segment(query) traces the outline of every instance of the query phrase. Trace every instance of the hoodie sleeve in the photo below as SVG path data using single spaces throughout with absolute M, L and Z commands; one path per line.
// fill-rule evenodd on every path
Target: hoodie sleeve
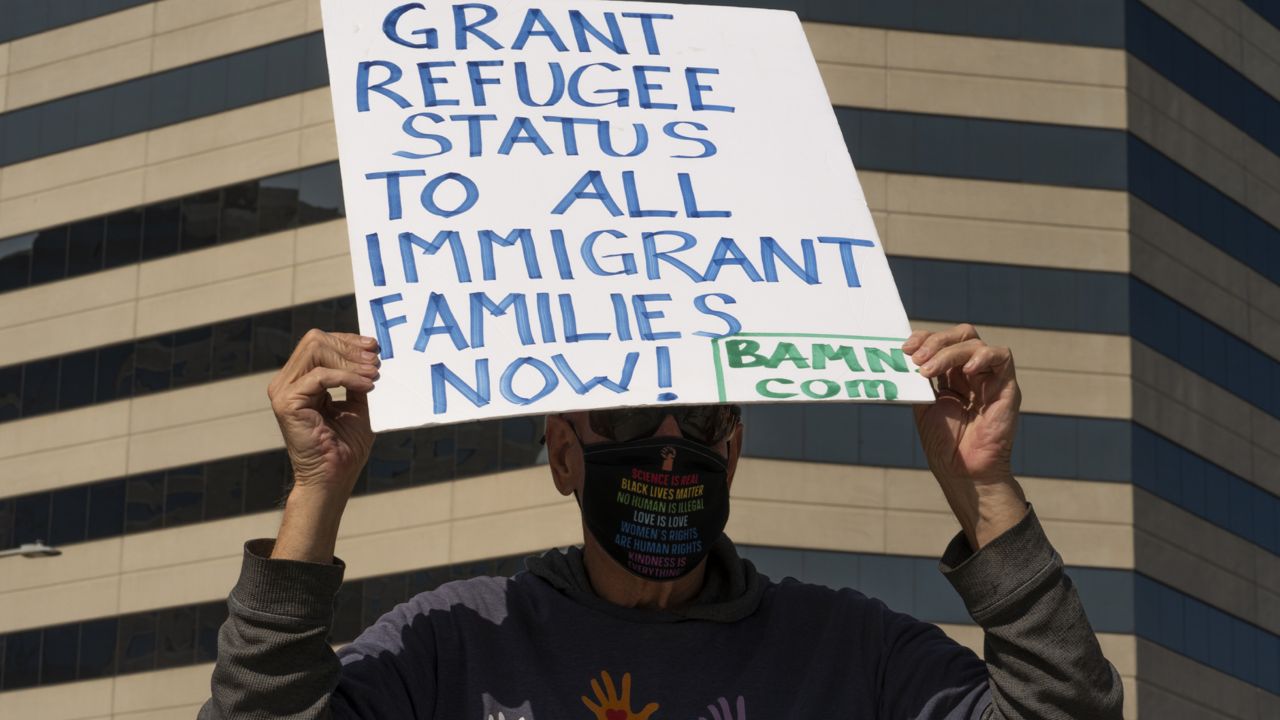
M 386 615 L 336 654 L 328 641 L 335 599 L 346 567 L 335 557 L 333 565 L 270 558 L 273 540 L 252 540 L 245 545 L 241 575 L 228 600 L 229 616 L 219 631 L 217 658 L 211 680 L 211 697 L 199 711 L 198 720 L 237 720 L 243 718 L 278 718 L 290 720 L 371 719 L 388 717 L 429 720 L 433 711 L 432 682 L 434 659 L 430 644 L 402 631 L 411 624 L 412 607 L 405 603 Z
M 332 619 L 334 601 L 346 568 L 337 557 L 332 565 L 270 558 L 273 540 L 252 540 L 245 545 L 240 578 L 228 598 L 228 618 L 219 630 L 217 657 L 211 680 L 211 697 L 199 711 L 199 720 L 230 720 L 253 717 L 267 717 L 306 720 L 334 717 L 329 708 L 329 699 L 338 681 L 340 665 L 327 639 Z
M 1032 508 L 1018 524 L 974 553 L 963 534 L 956 534 L 939 562 L 941 571 L 961 597 L 971 617 L 984 630 L 984 663 L 931 625 L 898 615 L 888 622 L 888 654 L 882 708 L 884 717 L 941 720 L 1044 720 L 1064 717 L 1121 720 L 1124 690 L 1118 672 L 1104 656 L 1073 584 L 1064 571 L 1062 560 L 1047 539 Z

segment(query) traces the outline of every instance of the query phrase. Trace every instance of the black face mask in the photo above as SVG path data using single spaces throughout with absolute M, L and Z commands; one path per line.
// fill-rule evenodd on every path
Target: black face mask
M 584 447 L 585 479 L 581 503 L 584 522 L 597 541 L 620 564 L 634 575 L 653 580 L 673 580 L 690 573 L 707 554 L 727 523 L 729 508 L 726 460 L 704 445 L 682 438 L 654 438 L 638 441 L 596 444 Z

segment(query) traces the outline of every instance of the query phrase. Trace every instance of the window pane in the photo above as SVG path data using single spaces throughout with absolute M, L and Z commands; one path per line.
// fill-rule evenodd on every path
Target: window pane
M 500 421 L 502 437 L 501 466 L 503 470 L 529 467 L 535 463 L 542 448 L 541 439 L 543 432 L 541 416 L 508 418 Z
M 23 369 L 21 365 L 9 366 L 11 367 L 0 368 L 0 422 L 16 419 L 21 416 L 22 373 Z
M 89 495 L 89 486 L 81 485 L 52 492 L 52 515 L 49 543 L 55 546 L 85 541 L 86 535 Z
M 181 238 L 180 247 L 183 252 L 208 247 L 217 243 L 221 190 L 213 190 L 183 198 L 182 203 Z
M 60 370 L 58 407 L 61 411 L 91 405 L 94 401 L 94 391 L 97 374 L 96 365 L 98 353 L 94 349 L 63 357 Z
M 279 97 L 301 91 L 305 73 L 305 38 L 296 38 L 263 48 L 267 55 L 267 77 L 266 92 L 268 97 Z
M 128 342 L 102 348 L 98 351 L 97 380 L 95 391 L 97 403 L 132 397 L 134 365 L 134 342 Z
M 292 309 L 291 330 L 292 328 L 291 338 L 294 346 L 300 341 L 302 336 L 312 328 L 331 332 L 334 328 L 334 306 L 331 301 L 321 302 L 295 306 Z
M 50 526 L 51 494 L 46 492 L 20 497 L 16 501 L 16 510 L 14 536 L 14 546 L 34 542 L 38 540 L 48 541 L 50 537 Z
M 124 479 L 91 485 L 89 491 L 89 502 L 87 540 L 118 536 L 123 533 L 126 495 Z
M 75 135 L 75 113 L 77 98 L 69 97 L 45 103 L 36 109 L 40 123 L 38 145 L 28 151 L 24 159 L 31 158 L 68 149 L 74 145 Z
M 293 348 L 291 333 L 291 311 L 286 310 L 258 315 L 252 319 L 253 334 L 252 367 L 254 371 L 270 370 L 280 368 L 289 357 Z
M 41 685 L 72 681 L 76 678 L 79 635 L 80 627 L 78 623 L 43 629 L 41 673 Z
M 187 116 L 192 118 L 210 115 L 227 109 L 226 101 L 228 80 L 227 75 L 227 63 L 220 58 L 187 67 L 188 79 L 187 83 L 188 97 Z
M 97 271 L 103 268 L 105 260 L 105 220 L 99 217 L 81 221 L 70 226 L 68 250 L 68 277 L 77 276 Z
M 168 334 L 144 339 L 136 341 L 134 377 L 134 394 L 140 394 L 169 390 L 171 381 L 173 336 Z
M 118 674 L 150 670 L 154 669 L 156 656 L 156 614 L 152 612 L 122 616 L 119 620 L 119 629 L 116 655 Z
M 329 82 L 325 51 L 323 40 L 318 34 L 307 38 L 305 55 L 306 59 L 306 72 L 304 80 L 304 88 L 308 89 L 326 86 Z
M 196 642 L 194 662 L 198 663 L 215 661 L 217 654 L 217 636 L 220 628 L 228 616 L 228 610 L 224 600 L 200 605 L 197 614 Z
M 111 126 L 114 134 L 119 137 L 145 131 L 153 120 L 149 115 L 153 90 L 158 90 L 148 81 L 151 75 L 116 85 L 112 100 Z
M 110 268 L 136 263 L 140 257 L 142 222 L 143 217 L 141 210 L 129 210 L 108 217 L 106 223 L 106 248 L 105 267 Z
M 114 659 L 117 642 L 118 619 L 113 617 L 82 622 L 79 643 L 78 666 L 77 678 L 83 680 L 109 676 L 115 673 Z
M 304 225 L 335 219 L 344 215 L 340 178 L 336 164 L 328 164 L 301 170 L 299 176 L 299 222 Z
M 362 617 L 361 610 L 363 585 L 361 581 L 344 582 L 335 598 L 333 621 L 331 625 L 329 639 L 330 643 L 348 642 L 355 639 L 364 628 L 361 623 Z
M 458 449 L 456 469 L 458 478 L 468 477 L 497 471 L 499 464 L 499 423 L 494 421 L 478 421 L 458 424 Z
M 243 318 L 220 323 L 213 328 L 213 362 L 210 379 L 217 380 L 246 374 L 250 371 L 251 323 L 249 319 Z
M 142 260 L 148 260 L 170 256 L 178 252 L 180 235 L 181 203 L 178 199 L 152 205 L 145 209 L 144 235 L 142 249 Z
M 164 472 L 158 472 L 126 478 L 125 533 L 131 533 L 154 529 L 162 527 L 164 490 Z
M 5 499 L 0 499 L 0 549 L 9 548 L 14 546 L 13 539 L 13 534 L 15 518 L 16 502 L 16 498 L 9 498 Z
M 247 457 L 247 467 L 245 497 L 245 513 L 252 513 L 275 509 L 283 498 L 285 485 L 290 476 L 287 456 L 284 452 L 272 451 Z
M 204 520 L 211 520 L 242 515 L 243 510 L 243 498 L 245 465 L 243 457 L 206 463 L 206 491 L 204 503 Z
M 148 76 L 151 91 L 149 110 L 147 114 L 148 125 L 155 127 L 182 121 L 186 118 L 187 97 L 186 86 L 188 79 L 186 67 Z
M 412 431 L 414 439 L 413 484 L 418 485 L 449 480 L 454 477 L 454 465 L 457 448 L 457 430 L 454 424 L 416 429 Z
M 105 141 L 113 137 L 112 119 L 113 99 L 117 92 L 117 88 L 105 88 L 94 91 L 78 94 L 73 99 L 75 118 L 75 128 L 74 135 L 68 138 L 67 147 L 81 147 Z
M 334 330 L 340 332 L 359 333 L 358 323 L 354 296 L 347 296 L 333 301 L 334 305 Z
M 381 616 L 405 600 L 406 584 L 406 577 L 403 573 L 390 576 L 364 579 L 363 584 L 361 621 L 363 627 L 368 627 L 375 623 Z
M 446 568 L 431 568 L 414 571 L 407 576 L 406 598 L 410 599 L 423 592 L 434 590 L 451 579 Z
M 159 611 L 157 625 L 158 641 L 156 667 L 160 668 L 184 666 L 192 663 L 194 654 L 196 623 L 196 609 L 191 607 L 179 607 Z
M 164 527 L 172 527 L 201 521 L 204 490 L 204 465 L 195 465 L 189 467 L 167 470 L 166 475 L 164 517 Z
M 29 283 L 32 248 L 35 238 L 35 234 L 28 234 L 0 240 L 0 292 L 26 287 Z
M 176 389 L 208 381 L 210 377 L 212 349 L 212 328 L 205 326 L 175 333 L 174 338 L 172 373 L 172 387 Z
M 31 150 L 40 144 L 40 109 L 36 107 L 15 110 L 0 117 L 4 120 L 4 137 L 0 137 L 0 141 L 4 141 L 4 154 L 0 164 L 8 164 L 32 157 Z
M 258 195 L 260 231 L 265 234 L 295 227 L 298 221 L 298 192 L 300 178 L 298 172 L 291 172 L 264 179 L 260 182 Z
M 58 280 L 66 277 L 67 251 L 67 228 L 64 226 L 39 232 L 34 242 L 31 273 L 31 283 L 36 284 Z
M 24 417 L 55 411 L 57 406 L 59 360 L 57 357 L 27 363 L 24 368 L 23 393 L 22 405 Z
M 2 689 L 7 691 L 37 685 L 39 677 L 40 663 L 41 631 L 37 629 L 7 634 L 5 645 L 4 670 Z
M 408 433 L 390 433 L 376 437 L 368 463 L 368 492 L 378 492 L 402 488 L 410 485 L 413 453 L 412 435 Z
M 258 234 L 258 214 L 259 190 L 256 180 L 224 188 L 223 198 L 220 237 L 222 243 L 238 240 Z
M 266 54 L 262 52 L 244 52 L 224 57 L 229 77 L 234 78 L 234 82 L 229 83 L 226 101 L 229 107 L 242 107 L 260 102 L 266 99 Z

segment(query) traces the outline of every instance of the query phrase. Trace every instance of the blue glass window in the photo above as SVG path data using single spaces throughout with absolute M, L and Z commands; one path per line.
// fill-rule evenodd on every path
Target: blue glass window
M 154 670 L 156 661 L 157 627 L 156 612 L 143 612 L 119 617 L 118 634 L 118 642 L 116 650 L 116 666 L 119 674 Z
M 77 679 L 84 680 L 110 676 L 115 674 L 115 654 L 117 642 L 118 619 L 114 617 L 88 621 L 80 624 L 80 629 Z

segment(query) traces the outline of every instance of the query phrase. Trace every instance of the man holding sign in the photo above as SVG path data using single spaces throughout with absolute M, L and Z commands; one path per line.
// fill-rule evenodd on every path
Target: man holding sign
M 1009 466 L 1020 398 L 1010 351 L 985 345 L 971 326 L 912 335 L 847 150 L 798 20 L 793 13 L 633 2 L 460 3 L 324 0 L 325 33 L 362 336 L 309 332 L 268 389 L 295 472 L 278 539 L 250 541 L 220 640 L 212 696 L 201 717 L 590 719 L 790 717 L 980 718 L 1119 717 L 1121 687 Z M 723 534 L 743 432 L 737 402 L 866 401 L 913 402 L 928 461 L 963 529 L 943 555 L 943 569 L 987 635 L 986 664 L 937 630 L 859 594 L 761 577 Z M 531 559 L 526 573 L 447 584 L 396 608 L 335 656 L 325 639 L 344 565 L 333 555 L 341 516 L 377 430 L 545 412 L 549 466 L 556 488 L 581 507 L 584 546 Z
M 1122 682 L 1099 648 L 1075 590 L 1013 477 L 1010 465 L 1020 397 L 1010 350 L 984 344 L 970 325 L 939 333 L 917 332 L 902 346 L 942 388 L 935 404 L 916 406 L 916 422 L 931 468 L 963 529 L 945 550 L 940 566 L 985 634 L 985 662 L 938 630 L 855 592 L 762 578 L 723 534 L 743 432 L 735 407 L 723 405 L 603 410 L 550 416 L 546 424 L 551 476 L 560 493 L 575 495 L 582 509 L 584 547 L 532 558 L 524 574 L 449 583 L 400 605 L 336 654 L 325 641 L 344 567 L 333 555 L 342 511 L 373 443 L 365 397 L 378 374 L 373 338 L 310 332 L 268 390 L 296 473 L 278 538 L 248 542 L 241 577 L 229 600 L 230 616 L 220 633 L 212 696 L 200 718 L 493 718 L 615 720 L 709 717 L 731 720 L 803 717 L 956 719 L 1121 718 Z M 658 518 L 666 537 L 642 545 L 646 515 Z M 326 388 L 345 387 L 349 399 L 333 403 Z

